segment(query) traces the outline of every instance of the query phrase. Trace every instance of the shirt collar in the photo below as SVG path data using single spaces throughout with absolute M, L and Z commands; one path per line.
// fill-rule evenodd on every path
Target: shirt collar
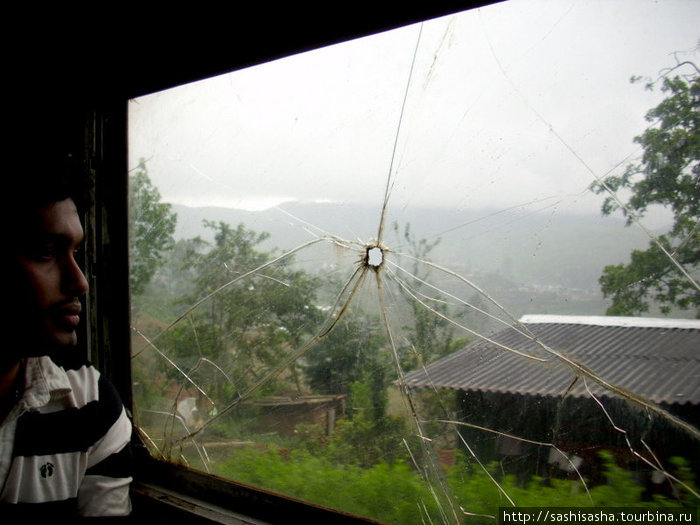
M 53 398 L 63 397 L 71 391 L 71 386 L 65 371 L 54 363 L 49 357 L 45 356 L 35 357 L 27 358 L 24 363 L 25 375 L 25 384 L 24 393 L 20 402 L 26 405 L 26 408 L 34 408 L 44 406 Z

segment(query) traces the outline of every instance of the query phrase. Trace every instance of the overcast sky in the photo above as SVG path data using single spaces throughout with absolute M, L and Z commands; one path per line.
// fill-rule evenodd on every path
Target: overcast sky
M 290 200 L 382 203 L 394 149 L 397 144 L 390 182 L 390 205 L 401 208 L 425 205 L 472 209 L 554 201 L 572 211 L 598 211 L 602 198 L 585 191 L 596 175 L 601 177 L 639 157 L 640 149 L 631 139 L 645 129 L 644 113 L 660 100 L 661 94 L 628 81 L 632 75 L 656 77 L 661 69 L 675 64 L 674 51 L 682 59 L 698 60 L 700 2 L 693 0 L 512 1 L 337 45 L 145 97 L 130 102 L 130 167 L 144 157 L 151 178 L 167 202 L 258 209 Z

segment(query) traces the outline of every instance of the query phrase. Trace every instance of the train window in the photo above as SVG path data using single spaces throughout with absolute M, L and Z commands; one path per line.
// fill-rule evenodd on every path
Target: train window
M 134 417 L 140 435 L 154 458 L 301 500 L 389 523 L 470 523 L 497 518 L 499 506 L 575 506 L 698 505 L 698 449 L 700 307 L 698 279 L 698 20 L 700 5 L 689 2 L 525 2 L 513 1 L 419 23 L 132 99 L 129 103 L 130 267 Z

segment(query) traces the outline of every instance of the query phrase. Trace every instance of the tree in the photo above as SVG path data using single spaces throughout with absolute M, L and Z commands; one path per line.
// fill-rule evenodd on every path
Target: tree
M 402 365 L 405 369 L 410 370 L 448 355 L 455 350 L 454 327 L 446 318 L 451 315 L 452 319 L 458 319 L 461 315 L 448 310 L 447 303 L 443 301 L 441 296 L 427 290 L 433 299 L 419 299 L 421 291 L 424 287 L 421 281 L 425 281 L 428 276 L 426 270 L 421 271 L 422 265 L 419 261 L 428 260 L 429 255 L 436 246 L 441 242 L 441 237 L 430 242 L 424 238 L 418 239 L 411 231 L 411 226 L 409 222 L 405 227 L 402 235 L 407 247 L 407 251 L 413 262 L 411 270 L 411 275 L 415 276 L 411 285 L 416 293 L 410 293 L 401 287 L 401 292 L 404 296 L 410 308 L 412 323 L 403 327 L 404 332 L 409 343 L 407 347 L 402 349 Z M 401 235 L 399 225 L 395 222 L 393 226 L 396 235 Z M 466 344 L 466 340 L 461 338 L 460 343 Z
M 205 227 L 215 230 L 214 243 L 210 244 L 200 238 L 189 239 L 181 267 L 183 274 L 192 279 L 192 292 L 181 297 L 180 304 L 186 308 L 196 305 L 186 320 L 181 320 L 176 327 L 172 327 L 168 345 L 172 353 L 184 361 L 189 360 L 192 365 L 202 356 L 217 366 L 200 368 L 200 374 L 209 374 L 199 378 L 215 398 L 224 401 L 244 392 L 264 377 L 266 371 L 280 363 L 290 351 L 299 347 L 304 337 L 313 331 L 321 313 L 314 307 L 317 287 L 313 278 L 305 272 L 292 268 L 293 261 L 290 257 L 261 271 L 254 271 L 272 259 L 271 254 L 260 250 L 260 244 L 268 238 L 268 233 L 258 233 L 240 224 L 235 228 L 223 222 L 204 221 Z M 299 379 L 296 363 L 288 369 L 299 390 Z
M 161 202 L 160 192 L 151 184 L 143 158 L 134 173 L 129 177 L 129 249 L 130 271 L 130 287 L 132 295 L 141 295 L 158 268 L 165 262 L 164 253 L 171 249 L 174 243 L 173 236 L 175 229 L 177 217 L 171 210 L 171 205 Z
M 370 388 L 371 406 L 378 419 L 383 416 L 386 406 L 388 376 L 387 371 L 392 364 L 383 345 L 385 341 L 383 328 L 378 321 L 353 309 L 349 309 L 332 331 L 309 352 L 304 370 L 313 393 L 350 395 L 353 383 L 361 383 Z
M 602 207 L 603 215 L 609 215 L 620 208 L 627 219 L 628 225 L 644 216 L 651 205 L 663 205 L 673 213 L 673 225 L 669 232 L 660 236 L 645 250 L 633 250 L 629 263 L 606 266 L 599 280 L 604 296 L 612 299 L 612 304 L 606 312 L 610 315 L 638 315 L 648 310 L 651 299 L 660 304 L 662 312 L 668 313 L 673 306 L 683 309 L 694 309 L 700 318 L 700 290 L 691 277 L 696 274 L 700 257 L 700 84 L 700 72 L 694 64 L 685 62 L 676 66 L 660 77 L 661 91 L 668 94 L 661 103 L 647 113 L 646 120 L 652 124 L 639 136 L 634 139 L 644 150 L 641 161 L 629 165 L 622 176 L 612 175 L 592 185 L 592 189 L 597 193 L 630 190 L 631 196 L 625 205 L 612 195 L 607 196 Z M 669 74 L 681 67 L 692 67 L 692 74 L 671 76 Z M 649 83 L 647 88 L 654 89 L 654 83 Z

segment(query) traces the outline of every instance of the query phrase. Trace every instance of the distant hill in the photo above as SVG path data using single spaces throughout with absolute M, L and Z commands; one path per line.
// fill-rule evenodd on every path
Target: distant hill
M 474 210 L 470 211 L 423 208 L 387 216 L 384 239 L 385 245 L 396 251 L 406 251 L 407 247 L 393 229 L 394 220 L 399 223 L 401 232 L 408 222 L 416 238 L 442 239 L 430 255 L 431 260 L 460 274 L 476 278 L 480 285 L 513 297 L 514 304 L 521 304 L 523 313 L 604 313 L 605 306 L 597 282 L 604 265 L 626 262 L 632 249 L 646 247 L 650 239 L 637 227 L 625 227 L 622 220 L 597 214 L 533 213 L 521 210 Z M 180 205 L 172 206 L 178 216 L 176 239 L 199 236 L 212 241 L 213 233 L 202 226 L 203 219 L 235 225 L 241 223 L 258 232 L 267 231 L 271 236 L 265 248 L 287 250 L 325 233 L 355 241 L 369 242 L 377 235 L 378 213 L 376 207 L 325 203 L 287 203 L 278 208 L 256 212 L 214 207 L 192 208 Z M 537 297 L 536 310 L 532 311 L 532 297 Z M 561 311 L 563 303 L 572 311 Z

